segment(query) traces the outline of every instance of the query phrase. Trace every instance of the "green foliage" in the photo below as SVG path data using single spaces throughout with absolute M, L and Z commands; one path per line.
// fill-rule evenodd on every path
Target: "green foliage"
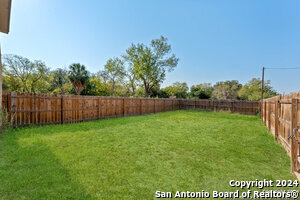
M 29 59 L 15 55 L 4 55 L 3 78 L 3 90 L 19 92 L 47 93 L 60 94 L 74 94 L 89 95 L 112 96 L 151 97 L 166 98 L 173 96 L 179 98 L 214 99 L 227 99 L 260 100 L 261 79 L 254 78 L 243 86 L 236 80 L 218 82 L 213 86 L 209 83 L 204 83 L 192 86 L 189 93 L 188 84 L 177 82 L 170 86 L 160 89 L 161 84 L 165 78 L 167 71 L 171 71 L 177 66 L 178 60 L 174 55 L 170 55 L 171 51 L 171 47 L 167 42 L 167 38 L 162 37 L 159 39 L 153 40 L 149 46 L 142 44 L 133 44 L 126 50 L 126 54 L 120 58 L 115 58 L 109 59 L 105 65 L 103 70 L 90 77 L 90 73 L 86 70 L 85 66 L 78 63 L 69 66 L 69 71 L 59 68 L 51 72 L 45 64 L 41 61 L 30 61 Z M 264 98 L 269 98 L 278 94 L 271 86 L 270 81 L 266 81 L 264 89 Z
M 290 163 L 289 158 L 282 147 L 274 142 L 274 137 L 268 133 L 267 129 L 258 117 L 214 112 L 176 111 L 143 116 L 113 119 L 63 125 L 22 128 L 6 131 L 1 139 L 0 158 L 0 199 L 83 199 L 87 200 L 106 199 L 112 200 L 129 199 L 153 199 L 156 191 L 199 191 L 199 188 L 210 192 L 214 190 L 231 192 L 236 190 L 245 191 L 238 188 L 229 186 L 229 180 L 295 180 L 290 170 Z M 272 188 L 268 187 L 264 190 L 281 190 L 282 188 Z M 290 188 L 290 190 L 297 190 L 300 188 Z
M 238 99 L 238 92 L 242 86 L 237 80 L 232 80 L 230 81 L 218 82 L 214 85 L 213 98 L 220 99 Z
M 157 98 L 169 98 L 169 96 L 166 91 L 162 90 L 157 86 L 158 87 L 155 87 L 151 88 L 150 93 L 150 97 Z
M 138 87 L 136 90 L 134 97 L 144 97 L 145 95 L 145 89 L 142 87 Z
M 134 69 L 131 63 L 129 63 L 125 74 L 125 78 L 127 79 L 127 83 L 125 83 L 125 85 L 128 89 L 129 96 L 135 96 L 136 89 L 137 85 L 139 82 L 138 78 L 137 80 L 137 76 L 134 72 Z
M 251 80 L 241 88 L 238 94 L 239 94 L 240 99 L 245 100 L 260 100 L 261 98 L 261 79 L 257 78 L 254 78 Z M 270 82 L 268 79 L 264 84 L 264 93 L 263 97 L 265 98 L 269 98 L 278 95 L 275 90 L 271 87 Z
M 210 83 L 202 83 L 204 84 L 193 85 L 191 88 L 190 94 L 191 98 L 205 99 L 209 99 L 213 96 L 212 95 L 214 89 L 211 85 Z
M 178 62 L 178 58 L 176 58 L 174 54 L 170 56 L 169 55 L 171 51 L 171 46 L 167 42 L 167 38 L 161 36 L 161 38 L 152 40 L 149 46 L 142 44 L 132 44 L 131 47 L 126 50 L 126 54 L 124 57 L 127 62 L 133 67 L 133 71 L 137 79 L 141 81 L 145 90 L 145 95 L 148 97 L 150 94 L 150 90 L 154 87 L 158 86 L 164 80 L 166 75 L 166 71 L 172 71 L 176 67 Z
M 84 95 L 102 96 L 109 96 L 110 94 L 110 92 L 109 85 L 103 82 L 101 82 L 100 78 L 96 77 L 92 77 L 89 81 L 87 85 L 84 90 L 83 90 L 81 94 Z
M 112 90 L 111 91 L 111 95 L 114 96 L 115 96 L 115 87 L 117 83 L 117 82 L 121 82 L 124 76 L 125 76 L 125 72 L 124 61 L 118 58 L 112 58 L 114 59 L 109 59 L 105 65 L 105 71 L 101 73 L 103 74 L 101 75 L 108 77 L 106 78 L 110 81 Z
M 9 117 L 9 113 L 4 109 L 3 109 L 1 110 L 0 111 L 0 134 L 7 130 L 11 128 L 11 121 Z
M 169 86 L 163 89 L 162 89 L 167 95 L 168 96 L 176 96 L 176 98 L 186 98 L 188 97 L 188 93 L 189 87 L 188 89 L 187 83 L 183 82 L 184 83 L 176 82 L 171 86 Z
M 70 80 L 73 85 L 74 88 L 77 95 L 80 95 L 81 92 L 87 84 L 89 80 L 89 74 L 84 65 L 82 65 L 78 63 L 75 63 L 71 65 L 70 64 L 69 69 L 68 76 Z
M 7 90 L 19 92 L 43 93 L 48 92 L 49 84 L 49 68 L 41 61 L 30 61 L 29 59 L 16 55 L 4 55 L 4 59 L 3 82 Z
M 55 94 L 69 94 L 72 89 L 72 85 L 68 77 L 68 71 L 64 69 L 59 68 L 51 72 L 50 77 L 50 83 L 51 83 L 50 87 L 50 91 Z
M 24 91 L 24 87 L 22 86 L 22 82 L 15 76 L 9 73 L 4 70 L 3 73 L 3 90 L 8 91 L 22 92 Z

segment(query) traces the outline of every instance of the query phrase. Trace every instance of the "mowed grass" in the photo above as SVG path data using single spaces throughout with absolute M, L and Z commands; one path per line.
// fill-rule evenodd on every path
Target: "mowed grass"
M 274 142 L 273 136 L 269 134 L 258 117 L 235 114 L 211 112 L 189 111 L 175 111 L 149 115 L 96 121 L 76 124 L 21 128 L 8 131 L 2 137 L 0 143 L 0 199 L 128 199 L 154 199 L 156 191 L 217 191 L 234 191 L 238 188 L 229 187 L 229 180 L 295 179 L 290 172 L 290 161 L 283 148 Z

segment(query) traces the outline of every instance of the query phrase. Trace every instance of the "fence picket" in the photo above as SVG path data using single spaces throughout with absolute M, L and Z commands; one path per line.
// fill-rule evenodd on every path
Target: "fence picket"
M 259 109 L 259 103 L 256 101 L 244 101 L 245 105 L 239 104 L 243 101 L 229 101 L 198 99 L 200 100 L 178 99 L 164 99 L 142 98 L 114 97 L 105 97 L 61 95 L 40 94 L 5 92 L 3 94 L 4 109 L 6 107 L 12 119 L 14 126 L 21 126 L 34 124 L 38 125 L 47 124 L 61 124 L 113 117 L 147 114 L 173 110 L 184 109 L 223 110 L 230 110 L 229 107 L 234 107 L 234 111 L 237 112 L 247 114 L 256 114 Z

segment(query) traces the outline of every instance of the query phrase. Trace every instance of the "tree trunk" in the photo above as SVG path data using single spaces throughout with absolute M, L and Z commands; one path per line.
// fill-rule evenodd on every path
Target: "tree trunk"
M 150 94 L 149 88 L 146 82 L 144 81 L 145 95 L 147 97 L 149 97 L 149 92 Z
M 113 80 L 112 85 L 112 96 L 114 96 L 114 94 L 115 82 Z
M 136 87 L 132 86 L 132 96 L 136 95 L 135 94 L 135 88 Z

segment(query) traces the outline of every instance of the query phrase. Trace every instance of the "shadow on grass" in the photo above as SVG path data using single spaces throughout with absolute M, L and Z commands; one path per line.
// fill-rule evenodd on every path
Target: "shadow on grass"
M 155 191 L 193 190 L 204 189 L 209 191 L 216 190 L 224 191 L 236 189 L 228 187 L 228 181 L 234 179 L 238 180 L 273 179 L 283 179 L 292 178 L 288 171 L 289 160 L 280 147 L 275 145 L 272 137 L 266 133 L 266 129 L 259 120 L 259 126 L 253 124 L 252 119 L 257 121 L 257 117 L 234 114 L 191 111 L 175 111 L 152 115 L 105 120 L 74 124 L 28 128 L 23 128 L 5 133 L 4 140 L 0 142 L 0 199 L 122 199 L 151 199 Z M 235 120 L 246 120 L 241 123 Z
M 14 139 L 10 138 L 9 142 L 1 145 L 0 154 L 0 178 L 1 182 L 0 189 L 0 199 L 87 199 L 91 199 L 91 196 L 87 194 L 77 181 L 72 178 L 68 172 L 47 146 L 41 143 L 37 143 L 27 146 L 20 146 L 17 141 L 18 137 L 14 137 Z M 9 145 L 11 148 L 5 148 L 5 145 Z
M 170 117 L 174 117 L 174 115 L 178 114 L 182 115 L 184 113 L 188 118 L 192 114 L 198 114 L 194 117 L 202 117 L 216 119 L 222 119 L 248 121 L 255 121 L 258 117 L 254 115 L 245 115 L 241 114 L 222 111 L 211 111 L 196 109 L 191 109 L 189 110 L 182 110 L 163 112 L 158 113 L 154 114 L 147 114 L 139 116 L 130 116 L 114 118 L 107 118 L 99 120 L 90 121 L 75 123 L 66 124 L 60 125 L 62 124 L 50 125 L 38 126 L 34 125 L 32 126 L 15 128 L 9 131 L 14 134 L 22 130 L 22 134 L 26 134 L 28 132 L 32 132 L 32 131 L 36 134 L 46 135 L 50 135 L 54 133 L 63 132 L 79 132 L 86 131 L 101 130 L 101 129 L 119 126 L 126 125 L 133 123 L 148 121 L 150 119 L 155 118 L 161 116 L 166 116 L 170 115 Z M 201 116 L 197 115 L 201 112 Z
M 68 132 L 76 132 L 87 131 L 100 130 L 106 128 L 119 126 L 126 125 L 133 123 L 141 122 L 149 120 L 149 117 L 157 115 L 167 114 L 162 112 L 160 112 L 162 113 L 158 113 L 154 114 L 154 113 L 137 116 L 116 117 L 100 119 L 101 120 L 95 120 L 65 124 L 42 125 L 34 125 L 21 127 L 17 127 L 13 129 L 9 130 L 9 132 L 14 133 L 16 133 L 22 130 L 22 134 L 26 134 L 26 132 L 29 132 L 34 131 L 36 135 L 37 134 L 46 135 L 61 132 L 61 131 Z M 175 111 L 171 111 L 167 113 L 173 112 L 177 112 Z

